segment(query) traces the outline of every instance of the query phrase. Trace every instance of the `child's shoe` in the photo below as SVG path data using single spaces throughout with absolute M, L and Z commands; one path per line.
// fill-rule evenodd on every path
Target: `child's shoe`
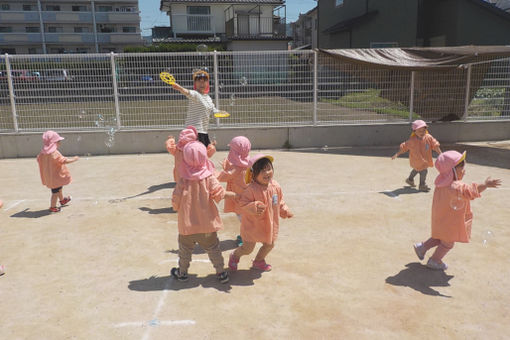
M 50 207 L 49 210 L 50 213 L 56 213 L 61 211 L 60 207 Z
M 265 260 L 260 260 L 262 261 L 253 261 L 252 264 L 252 268 L 257 269 L 264 271 L 271 271 L 272 267 L 272 266 L 266 263 Z
M 419 191 L 427 192 L 430 191 L 430 187 L 429 187 L 425 184 L 419 186 Z
M 0 276 L 4 275 L 5 273 L 5 267 L 4 265 L 0 265 Z
M 224 272 L 217 274 L 217 276 L 218 280 L 222 283 L 227 283 L 229 280 L 229 276 L 227 272 L 225 270 Z
M 184 282 L 189 280 L 187 273 L 181 273 L 179 269 L 180 268 L 173 268 L 171 270 L 171 275 L 176 279 L 179 281 Z
M 415 181 L 408 178 L 405 180 L 406 183 L 412 187 L 415 187 L 416 186 L 414 182 Z
M 427 267 L 434 270 L 446 270 L 448 267 L 446 263 L 442 262 L 439 263 L 435 261 L 431 258 L 430 257 L 427 263 Z
M 413 249 L 414 248 L 416 254 L 420 260 L 422 260 L 424 259 L 425 251 L 423 248 L 423 244 L 421 243 L 417 243 L 413 245 Z
M 67 196 L 69 197 L 65 197 L 62 201 L 61 199 L 60 204 L 62 206 L 64 206 L 71 201 L 71 196 Z
M 235 256 L 233 252 L 232 252 L 229 257 L 229 262 L 228 264 L 230 271 L 237 271 L 238 265 L 240 259 L 235 259 Z
M 243 245 L 243 241 L 241 236 L 239 234 L 236 238 L 236 242 L 238 246 L 242 246 Z

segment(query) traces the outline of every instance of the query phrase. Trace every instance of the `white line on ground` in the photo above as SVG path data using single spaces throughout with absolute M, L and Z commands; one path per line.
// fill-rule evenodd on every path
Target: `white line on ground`
M 158 264 L 160 265 L 166 263 L 174 262 L 178 262 L 178 259 L 169 259 L 161 261 Z M 193 262 L 210 263 L 210 260 L 206 259 L 192 259 L 192 263 Z
M 196 324 L 196 322 L 192 320 L 160 320 L 156 323 L 159 325 L 169 326 L 180 325 L 192 325 Z M 114 325 L 115 328 L 132 327 L 142 327 L 146 326 L 151 325 L 150 322 L 144 321 L 140 321 L 138 322 L 125 322 L 119 323 Z
M 7 207 L 6 206 L 5 211 L 9 210 L 14 207 L 27 200 L 19 200 L 17 201 L 16 201 Z

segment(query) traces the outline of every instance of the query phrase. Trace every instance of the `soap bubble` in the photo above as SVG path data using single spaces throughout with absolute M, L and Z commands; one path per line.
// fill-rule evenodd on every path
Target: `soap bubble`
M 95 123 L 96 127 L 104 127 L 105 123 L 105 120 L 102 114 L 98 114 L 97 116 L 97 120 L 95 120 Z
M 197 46 L 196 49 L 197 52 L 207 52 L 208 50 L 208 46 L 205 44 L 201 44 Z
M 454 196 L 456 197 L 451 198 L 450 203 L 450 207 L 454 210 L 456 211 L 461 210 L 463 209 L 465 205 L 465 201 L 462 196 L 458 195 Z
M 489 230 L 485 230 L 482 234 L 482 245 L 485 247 L 487 247 L 489 242 L 494 238 L 494 236 L 493 232 Z
M 239 81 L 241 86 L 246 86 L 248 84 L 248 80 L 247 78 L 243 76 L 244 77 L 241 77 Z
M 160 321 L 157 319 L 152 319 L 154 320 L 150 320 L 148 324 L 150 326 L 155 327 L 160 325 Z
M 234 106 L 235 102 L 235 94 L 231 94 L 230 99 L 230 106 Z
M 328 151 L 329 147 L 328 149 L 328 145 L 324 145 L 321 149 L 323 151 Z
M 82 138 L 81 136 L 78 136 L 76 140 L 78 142 L 80 142 Z

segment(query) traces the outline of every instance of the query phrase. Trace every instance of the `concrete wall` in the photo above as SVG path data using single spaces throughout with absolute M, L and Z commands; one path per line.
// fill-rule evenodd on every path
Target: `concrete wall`
M 244 135 L 252 141 L 252 149 L 279 149 L 288 147 L 295 148 L 306 148 L 321 147 L 325 145 L 329 147 L 342 146 L 393 146 L 397 148 L 400 143 L 407 139 L 410 133 L 410 126 L 407 122 L 398 124 L 322 126 L 259 128 L 232 128 L 210 129 L 209 133 L 211 137 L 217 139 L 217 150 L 227 150 L 229 141 L 235 136 Z M 166 152 L 164 145 L 168 135 L 178 136 L 180 130 L 159 130 L 131 131 L 116 132 L 114 145 L 109 149 L 104 142 L 109 138 L 104 131 L 84 132 L 64 132 L 60 134 L 66 138 L 62 143 L 61 151 L 65 156 L 81 155 L 129 154 Z M 433 123 L 429 126 L 430 133 L 443 144 L 449 144 L 457 142 L 510 140 L 510 120 L 491 122 L 455 122 Z M 27 133 L 25 134 L 0 134 L 0 158 L 36 157 L 42 146 L 42 133 Z

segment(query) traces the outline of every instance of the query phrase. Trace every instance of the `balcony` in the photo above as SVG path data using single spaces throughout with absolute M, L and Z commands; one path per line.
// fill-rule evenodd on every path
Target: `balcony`
M 286 37 L 285 20 L 278 17 L 265 17 L 242 15 L 236 15 L 225 23 L 226 36 L 231 39 L 234 38 L 282 38 Z
M 209 34 L 213 35 L 216 33 L 215 28 L 212 22 L 212 15 L 172 15 L 171 19 L 172 21 L 172 29 L 175 34 Z

